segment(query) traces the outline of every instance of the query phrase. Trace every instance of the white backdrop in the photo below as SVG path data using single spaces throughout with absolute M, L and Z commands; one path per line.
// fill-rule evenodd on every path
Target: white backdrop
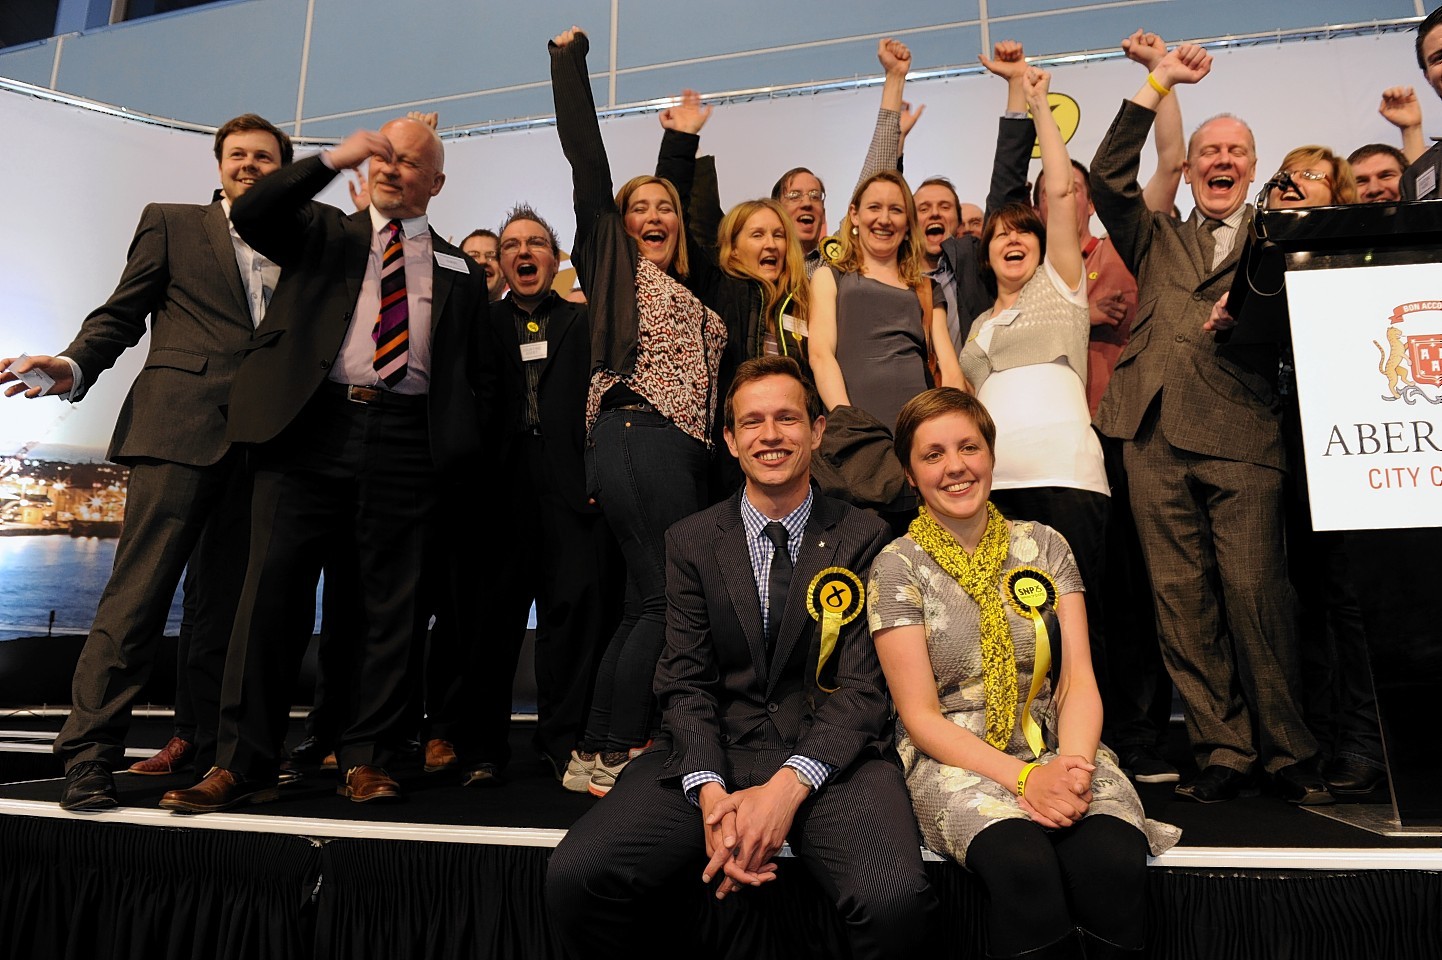
M 205 202 L 217 183 L 210 139 L 11 94 L 0 94 L 0 118 L 9 140 L 0 155 L 0 181 L 8 186 L 0 228 L 0 356 L 57 352 L 68 343 L 85 314 L 113 290 L 140 210 L 148 201 Z M 1178 91 L 1188 132 L 1204 118 L 1223 111 L 1238 113 L 1255 127 L 1264 177 L 1293 146 L 1316 141 L 1345 154 L 1366 141 L 1397 142 L 1396 131 L 1375 113 L 1382 88 L 1420 82 L 1409 34 L 1383 36 L 1256 47 L 1221 52 L 1207 81 Z M 716 154 L 725 203 L 766 194 L 779 172 L 798 164 L 812 167 L 828 185 L 830 223 L 838 223 L 869 140 L 880 90 L 873 89 L 719 107 L 703 134 L 702 152 Z M 513 202 L 524 199 L 552 221 L 566 247 L 571 239 L 570 177 L 553 128 L 449 141 L 446 188 L 431 206 L 436 230 L 457 240 L 478 225 L 494 226 Z M 913 182 L 939 172 L 955 180 L 964 200 L 983 201 L 1005 85 L 992 76 L 911 84 L 906 98 L 928 108 L 906 147 L 907 172 Z M 106 375 L 71 416 L 59 401 L 0 400 L 0 454 L 40 439 L 39 455 L 58 456 L 57 444 L 101 455 L 116 411 L 143 358 L 143 344 Z M 1056 67 L 1053 88 L 1080 103 L 1081 120 L 1070 149 L 1087 163 L 1119 106 L 1145 79 L 1140 67 L 1126 61 Z M 654 115 L 618 119 L 603 126 L 616 181 L 653 169 L 660 130 Z M 1442 107 L 1427 89 L 1419 90 L 1426 116 L 1436 117 Z M 322 198 L 348 206 L 343 187 L 336 184 Z M 1144 180 L 1153 164 L 1150 150 L 1142 163 Z M 1184 187 L 1178 203 L 1187 212 L 1191 200 Z

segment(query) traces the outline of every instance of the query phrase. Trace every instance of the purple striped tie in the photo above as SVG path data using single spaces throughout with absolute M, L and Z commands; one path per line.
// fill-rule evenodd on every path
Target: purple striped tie
M 400 221 L 392 220 L 388 225 L 390 232 L 385 242 L 381 271 L 381 291 L 380 310 L 372 335 L 376 346 L 373 365 L 383 383 L 389 387 L 395 387 L 406 376 L 408 356 L 408 306 L 405 276 L 405 264 Z

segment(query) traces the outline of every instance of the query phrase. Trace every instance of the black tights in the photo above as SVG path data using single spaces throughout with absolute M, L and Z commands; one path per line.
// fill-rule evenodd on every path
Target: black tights
M 1046 830 L 1029 820 L 1009 819 L 986 828 L 972 841 L 967 852 L 967 866 L 982 878 L 989 893 L 988 930 L 991 956 L 1010 957 L 1056 942 L 1077 926 L 1122 948 L 1141 949 L 1145 942 L 1145 878 L 1147 849 L 1144 834 L 1123 819 L 1096 814 L 1065 830 Z

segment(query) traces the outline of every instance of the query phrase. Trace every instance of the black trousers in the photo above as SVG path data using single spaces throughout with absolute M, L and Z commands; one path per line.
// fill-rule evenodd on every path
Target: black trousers
M 407 714 L 410 648 L 423 627 L 423 608 L 417 596 L 436 496 L 436 473 L 430 453 L 425 398 L 386 394 L 371 404 L 354 404 L 324 385 L 279 438 L 255 448 L 250 559 L 227 662 L 222 700 L 218 765 L 248 776 L 273 776 L 281 752 L 300 654 L 312 634 L 316 586 L 323 565 L 332 552 L 349 552 L 356 560 L 358 595 L 349 600 L 361 629 L 342 639 L 350 650 L 350 710 L 337 750 L 342 771 L 361 764 L 384 765 L 390 757 L 386 747 Z
M 546 901 L 556 931 L 573 956 L 689 956 L 709 953 L 707 946 L 693 944 L 695 929 L 683 929 L 676 912 L 657 908 L 654 901 L 686 883 L 697 884 L 706 861 L 701 813 L 681 791 L 680 777 L 658 780 L 666 772 L 667 750 L 659 746 L 630 762 L 614 789 L 574 825 L 549 860 Z M 919 856 L 919 835 L 899 768 L 881 759 L 866 759 L 840 772 L 800 807 L 788 838 L 794 852 L 838 907 L 855 957 L 915 957 L 925 942 L 934 899 Z M 790 751 L 770 751 L 770 756 L 738 758 L 733 768 L 755 774 L 729 786 L 733 790 L 763 782 L 778 769 Z M 732 894 L 740 899 L 765 894 L 764 888 Z

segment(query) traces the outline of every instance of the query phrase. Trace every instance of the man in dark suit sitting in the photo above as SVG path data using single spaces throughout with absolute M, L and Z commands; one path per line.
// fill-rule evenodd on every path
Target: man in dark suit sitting
M 740 365 L 725 402 L 725 439 L 747 480 L 735 496 L 676 524 L 667 532 L 667 643 L 654 680 L 665 724 L 653 747 L 631 762 L 612 792 L 571 829 L 550 860 L 546 890 L 553 924 L 577 955 L 617 956 L 647 952 L 642 940 L 671 954 L 686 936 L 651 900 L 678 879 L 699 874 L 704 884 L 718 879 L 717 897 L 775 879 L 774 858 L 785 841 L 838 905 L 856 957 L 907 956 L 920 947 L 933 898 L 919 858 L 919 839 L 899 767 L 890 758 L 889 702 L 864 615 L 863 585 L 873 558 L 891 537 L 883 521 L 817 492 L 810 482 L 810 462 L 825 429 L 819 397 L 790 358 L 761 356 Z
M 221 674 L 244 566 L 246 493 L 241 456 L 226 436 L 225 406 L 241 352 L 249 346 L 279 278 L 280 268 L 243 241 L 230 225 L 232 206 L 257 180 L 291 161 L 290 138 L 262 118 L 249 113 L 222 124 L 214 139 L 222 195 L 209 205 L 151 204 L 144 208 L 119 284 L 109 300 L 86 317 L 76 338 L 60 355 L 0 360 L 0 384 L 37 369 L 55 381 L 47 393 L 78 403 L 101 374 L 150 330 L 149 354 L 120 411 L 107 457 L 129 467 L 125 522 L 113 566 L 73 678 L 71 712 L 54 745 L 67 770 L 60 806 L 73 810 L 109 809 L 118 803 L 111 771 L 121 763 L 132 703 L 147 680 L 182 571 L 191 563 L 186 606 L 196 614 L 178 661 L 178 684 L 188 684 L 196 728 L 188 741 L 177 736 L 156 759 L 168 767 L 213 760 Z M 15 383 L 5 393 L 41 396 L 42 390 Z
M 430 230 L 425 211 L 444 183 L 442 144 L 432 129 L 417 120 L 401 118 L 374 132 L 358 131 L 331 150 L 260 181 L 233 213 L 240 234 L 284 268 L 268 317 L 232 385 L 228 437 L 249 447 L 254 473 L 251 550 L 223 687 L 217 767 L 196 787 L 166 793 L 160 805 L 179 812 L 202 813 L 275 798 L 277 768 L 298 657 L 312 631 L 315 587 L 322 564 L 335 550 L 352 551 L 360 574 L 361 635 L 355 638 L 349 717 L 338 748 L 344 795 L 357 802 L 396 799 L 400 789 L 384 770 L 389 748 L 408 712 L 410 647 L 425 625 L 417 588 L 441 480 L 471 466 L 486 443 L 499 349 L 487 340 L 485 283 L 471 260 Z M 350 215 L 311 199 L 341 171 L 369 161 L 370 208 Z

